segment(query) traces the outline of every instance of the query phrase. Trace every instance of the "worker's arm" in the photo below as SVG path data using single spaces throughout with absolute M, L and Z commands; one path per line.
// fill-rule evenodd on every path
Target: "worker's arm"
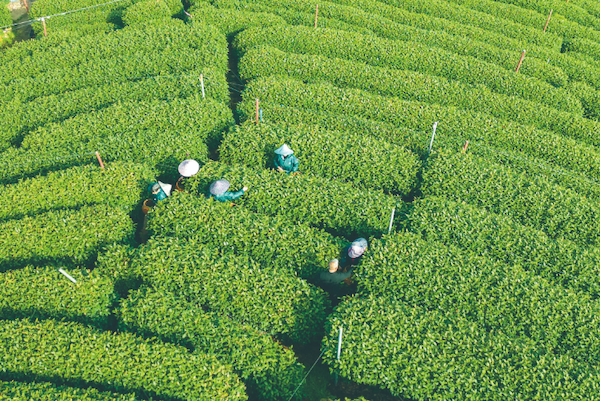
M 291 157 L 293 157 L 292 162 L 292 172 L 296 172 L 298 171 L 299 163 L 299 159 L 294 156 Z
M 226 191 L 224 194 L 219 196 L 215 196 L 215 199 L 222 202 L 232 201 L 236 200 L 242 196 L 245 193 L 243 189 L 242 190 L 235 192 Z

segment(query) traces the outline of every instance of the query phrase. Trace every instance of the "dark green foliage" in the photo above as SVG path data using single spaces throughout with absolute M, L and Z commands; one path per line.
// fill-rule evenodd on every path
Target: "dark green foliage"
M 254 212 L 285 217 L 291 222 L 301 222 L 316 227 L 325 229 L 345 238 L 378 236 L 387 231 L 392 207 L 402 207 L 403 203 L 398 199 L 375 190 L 361 190 L 347 183 L 306 175 L 291 176 L 271 170 L 258 170 L 240 166 L 232 166 L 209 162 L 202 168 L 198 174 L 190 179 L 190 192 L 199 195 L 207 194 L 209 185 L 217 179 L 225 178 L 230 181 L 232 189 L 237 189 L 245 185 L 249 187 L 249 191 L 235 202 Z
M 432 195 L 443 196 L 456 201 L 463 201 L 498 214 L 509 216 L 521 223 L 543 231 L 551 238 L 564 238 L 572 241 L 581 246 L 600 245 L 600 228 L 596 222 L 600 219 L 600 210 L 596 204 L 573 191 L 553 183 L 541 176 L 533 176 L 489 161 L 471 154 L 459 154 L 440 154 L 423 173 L 423 183 L 421 187 L 424 195 Z
M 246 256 L 227 254 L 223 256 L 198 240 L 168 237 L 158 240 L 151 240 L 132 255 L 122 248 L 111 248 L 101 259 L 100 271 L 107 271 L 119 280 L 135 278 L 152 285 L 156 290 L 173 292 L 208 309 L 270 334 L 280 334 L 299 342 L 308 342 L 321 333 L 328 301 L 326 294 L 321 290 L 296 277 L 289 269 L 276 269 L 261 265 Z
M 0 318 L 4 319 L 29 318 L 46 318 L 63 319 L 90 324 L 101 327 L 106 327 L 116 297 L 113 291 L 113 281 L 109 278 L 101 276 L 94 271 L 90 272 L 82 268 L 58 265 L 36 266 L 29 265 L 22 269 L 0 273 Z M 61 267 L 78 282 L 74 284 L 57 270 Z
M 72 264 L 80 264 L 89 263 L 104 245 L 114 242 L 127 242 L 133 240 L 134 230 L 133 223 L 124 208 L 105 205 L 85 206 L 78 210 L 58 210 L 16 220 L 11 220 L 0 223 L 0 272 L 30 264 L 38 265 L 53 262 Z
M 143 287 L 131 294 L 129 298 L 123 301 L 118 312 L 122 328 L 191 347 L 198 353 L 214 355 L 223 363 L 233 366 L 234 370 L 246 384 L 248 393 L 262 400 L 279 400 L 288 399 L 302 380 L 304 373 L 304 366 L 297 362 L 293 351 L 278 344 L 268 335 L 257 330 L 246 324 L 240 324 L 227 317 L 216 313 L 206 312 L 196 303 L 190 302 L 170 292 L 156 291 Z
M 0 400 L 5 401 L 29 401 L 33 400 L 42 401 L 54 401 L 58 400 L 69 401 L 138 401 L 134 394 L 121 394 L 106 392 L 101 392 L 93 388 L 80 389 L 75 387 L 59 386 L 46 382 L 32 382 L 0 381 Z
M 0 201 L 0 220 L 19 218 L 26 216 L 31 216 L 51 210 L 73 208 L 98 204 L 104 204 L 112 206 L 122 206 L 131 212 L 147 194 L 147 186 L 155 180 L 154 172 L 145 165 L 130 163 L 115 162 L 108 164 L 103 171 L 97 163 L 92 165 L 74 167 L 69 169 L 49 173 L 45 176 L 22 180 L 15 184 L 2 187 Z
M 242 254 L 248 256 L 265 267 L 307 278 L 326 269 L 329 261 L 337 256 L 346 243 L 322 231 L 300 222 L 290 222 L 287 218 L 279 216 L 268 216 L 251 212 L 241 206 L 231 207 L 229 203 L 222 203 L 183 193 L 176 193 L 156 207 L 152 209 L 148 216 L 148 230 L 153 238 L 175 236 L 182 238 L 193 238 L 198 241 L 219 250 L 221 254 Z
M 237 400 L 247 400 L 244 386 L 233 372 L 231 367 L 218 362 L 214 356 L 197 353 L 192 355 L 183 347 L 142 339 L 131 334 L 103 332 L 73 323 L 62 323 L 50 320 L 37 323 L 18 321 L 0 321 L 0 364 L 3 368 L 2 380 L 49 380 L 58 384 L 67 384 L 82 387 L 93 386 L 103 390 L 124 393 L 133 393 L 141 398 L 152 397 L 167 399 L 210 401 L 218 399 Z
M 262 29 L 254 28 L 245 31 L 236 36 L 234 44 L 239 51 L 244 52 L 257 45 L 266 44 L 287 52 L 302 53 L 360 61 L 375 66 L 410 70 L 455 80 L 474 85 L 484 85 L 494 92 L 519 97 L 541 103 L 559 110 L 582 114 L 581 103 L 565 90 L 556 88 L 547 83 L 509 71 L 489 63 L 467 56 L 457 55 L 441 49 L 427 46 L 416 42 L 399 41 L 376 38 L 369 36 L 328 29 L 319 29 L 297 26 L 277 26 Z
M 274 150 L 285 143 L 293 149 L 296 157 L 300 159 L 300 172 L 332 179 L 339 179 L 367 189 L 380 189 L 388 193 L 406 195 L 413 191 L 417 182 L 417 175 L 421 166 L 418 156 L 405 148 L 379 140 L 363 134 L 353 134 L 346 131 L 338 131 L 322 129 L 312 125 L 286 125 L 272 126 L 249 121 L 228 134 L 220 147 L 220 160 L 232 164 L 242 164 L 257 168 L 273 168 Z

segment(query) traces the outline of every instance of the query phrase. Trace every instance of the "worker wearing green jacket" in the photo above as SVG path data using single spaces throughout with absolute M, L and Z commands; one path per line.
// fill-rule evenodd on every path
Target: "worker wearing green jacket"
M 299 160 L 293 154 L 294 152 L 285 144 L 284 144 L 273 152 L 276 154 L 274 162 L 275 167 L 278 171 L 287 173 L 288 174 L 293 173 L 298 171 L 299 164 Z
M 222 202 L 233 201 L 238 199 L 249 189 L 245 185 L 240 191 L 234 192 L 228 191 L 230 184 L 226 179 L 221 179 L 212 183 L 209 189 L 210 194 L 209 197 L 211 197 L 218 201 Z

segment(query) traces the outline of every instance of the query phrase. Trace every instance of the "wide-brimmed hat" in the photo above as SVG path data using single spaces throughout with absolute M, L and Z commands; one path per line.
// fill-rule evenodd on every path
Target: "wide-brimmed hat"
M 352 242 L 352 243 L 348 251 L 348 256 L 352 258 L 356 258 L 362 255 L 366 249 L 368 245 L 367 240 L 363 238 L 359 238 Z
M 171 184 L 167 184 L 160 181 L 158 181 L 158 183 L 160 187 L 165 193 L 168 196 L 170 196 L 171 192 L 172 186 Z
M 275 150 L 274 153 L 279 155 L 286 156 L 290 155 L 294 153 L 286 144 L 283 144 L 283 145 Z
M 178 169 L 179 174 L 184 177 L 190 177 L 198 173 L 200 166 L 198 162 L 193 159 L 186 159 L 179 164 Z
M 230 187 L 230 183 L 225 179 L 219 179 L 211 184 L 209 190 L 209 191 L 212 195 L 217 196 L 224 194 L 229 188 Z

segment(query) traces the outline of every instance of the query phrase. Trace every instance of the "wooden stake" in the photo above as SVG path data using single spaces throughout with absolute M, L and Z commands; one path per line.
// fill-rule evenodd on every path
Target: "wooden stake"
M 22 0 L 24 1 L 24 5 L 28 13 L 30 12 L 29 7 L 27 0 Z
M 394 219 L 395 213 L 395 206 L 392 210 L 389 226 L 388 231 L 388 236 L 391 232 L 391 231 Z
M 317 28 L 318 12 L 318 4 L 316 5 L 315 16 L 315 22 L 314 27 Z
M 95 154 L 99 163 L 101 168 L 103 169 L 105 168 L 102 160 L 98 151 L 96 151 Z
M 429 154 L 431 152 L 434 139 L 438 123 L 439 122 L 435 122 L 433 125 L 433 131 L 429 148 L 428 153 Z
M 59 268 L 59 272 L 65 276 L 67 278 L 74 283 L 78 282 L 64 270 L 61 268 Z
M 337 357 L 337 361 L 339 364 L 340 359 L 342 342 L 342 337 L 343 327 L 340 327 L 338 340 Z M 336 371 L 335 380 L 335 385 L 337 385 L 338 380 L 338 376 Z
M 520 59 L 516 68 L 516 72 L 518 73 L 524 59 L 526 51 L 524 50 L 523 49 Z
M 203 74 L 200 74 L 200 79 L 202 94 L 203 99 L 205 99 L 205 90 L 204 85 Z
M 255 105 L 255 116 L 256 124 L 260 123 L 259 122 L 259 100 L 260 99 L 256 98 Z
M 465 154 L 467 150 L 469 143 L 469 141 L 467 140 L 462 150 L 462 153 Z
M 551 17 L 553 10 L 554 9 L 551 9 L 545 25 L 543 31 L 544 32 L 546 32 L 547 27 L 551 18 Z

